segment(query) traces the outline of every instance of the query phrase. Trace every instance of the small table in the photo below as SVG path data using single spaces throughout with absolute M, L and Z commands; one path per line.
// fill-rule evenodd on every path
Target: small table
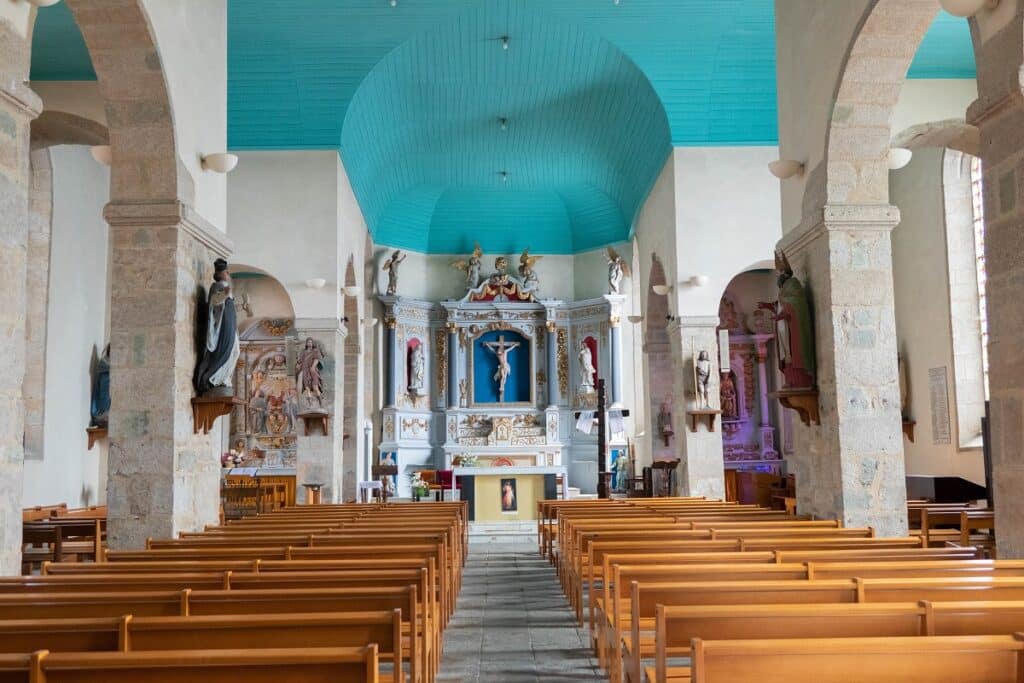
M 321 488 L 325 485 L 322 483 L 303 483 L 302 485 L 307 491 L 306 504 L 311 505 L 317 505 L 321 504 Z
M 370 492 L 376 500 L 382 497 L 383 485 L 381 481 L 377 480 L 371 480 L 369 481 L 362 481 L 358 482 L 357 487 L 360 502 L 365 503 L 369 502 Z

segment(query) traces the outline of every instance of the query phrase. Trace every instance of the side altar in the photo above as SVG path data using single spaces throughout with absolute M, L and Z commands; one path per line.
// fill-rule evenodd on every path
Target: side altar
M 507 259 L 498 258 L 494 275 L 483 279 L 469 271 L 467 294 L 462 299 L 434 302 L 391 294 L 382 296 L 385 326 L 385 389 L 379 462 L 398 465 L 396 486 L 399 497 L 411 496 L 410 475 L 417 470 L 451 470 L 468 478 L 467 469 L 480 468 L 472 474 L 494 473 L 504 467 L 511 473 L 536 468 L 536 475 L 558 475 L 562 493 L 567 490 L 569 478 L 585 492 L 596 489 L 597 434 L 577 431 L 574 412 L 596 409 L 598 377 L 608 379 L 613 404 L 621 404 L 622 378 L 621 310 L 626 297 L 616 294 L 575 302 L 540 298 L 536 282 L 506 274 Z M 626 449 L 625 433 L 612 434 L 610 446 Z

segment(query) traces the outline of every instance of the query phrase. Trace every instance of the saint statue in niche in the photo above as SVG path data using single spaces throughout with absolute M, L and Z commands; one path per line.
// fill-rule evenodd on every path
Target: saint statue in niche
M 96 363 L 93 375 L 90 408 L 90 427 L 107 427 L 111 400 L 109 391 L 110 381 L 110 345 L 107 344 L 102 354 Z
M 581 340 L 579 348 L 578 355 L 580 377 L 579 392 L 585 394 L 591 394 L 595 392 L 594 376 L 596 372 L 591 351 L 585 340 Z
M 214 281 L 208 290 L 207 311 L 201 356 L 193 377 L 194 388 L 200 396 L 232 396 L 232 378 L 240 351 L 231 277 L 228 271 L 228 263 L 223 259 L 217 259 L 214 263 Z
M 720 399 L 723 418 L 738 418 L 739 416 L 736 385 L 731 372 L 726 372 L 722 374 L 720 389 Z
M 621 256 L 617 254 L 614 248 L 609 245 L 606 249 L 608 268 L 608 276 L 609 294 L 615 295 L 620 294 L 621 286 L 623 279 L 631 275 L 629 267 Z
M 396 295 L 398 282 L 398 273 L 399 265 L 405 260 L 406 256 L 399 250 L 395 250 L 387 261 L 383 265 L 383 270 L 387 271 L 388 275 L 388 284 L 386 292 L 388 296 Z
M 499 402 L 505 402 L 505 390 L 507 380 L 511 372 L 511 368 L 508 358 L 508 353 L 521 345 L 519 342 L 506 342 L 504 336 L 500 335 L 497 342 L 486 342 L 482 345 L 495 354 L 497 361 L 497 368 L 492 379 L 498 383 Z
M 791 266 L 781 250 L 777 250 L 775 257 L 778 274 L 779 298 L 775 303 L 759 302 L 758 307 L 772 312 L 775 320 L 779 369 L 783 373 L 785 389 L 813 389 L 815 385 L 816 362 L 814 333 L 809 300 L 805 289 L 799 279 L 794 276 Z
M 313 338 L 308 337 L 296 363 L 296 380 L 297 390 L 306 406 L 319 412 L 323 411 L 323 383 L 322 372 L 324 355 L 318 343 Z
M 696 390 L 699 408 L 710 408 L 709 386 L 711 375 L 711 364 L 708 354 L 706 350 L 701 350 L 695 360 Z
M 466 272 L 466 283 L 469 289 L 474 289 L 479 286 L 481 277 L 482 261 L 482 250 L 479 243 L 475 243 L 472 255 L 466 260 L 456 260 L 451 263 L 452 267 L 462 270 Z
M 410 351 L 410 362 L 409 392 L 414 395 L 418 395 L 423 394 L 425 377 L 425 360 L 422 342 L 413 347 Z
M 669 401 L 666 400 L 661 403 L 660 409 L 657 417 L 658 431 L 662 437 L 666 448 L 669 444 L 669 440 L 674 434 L 672 419 L 672 415 L 669 409 Z

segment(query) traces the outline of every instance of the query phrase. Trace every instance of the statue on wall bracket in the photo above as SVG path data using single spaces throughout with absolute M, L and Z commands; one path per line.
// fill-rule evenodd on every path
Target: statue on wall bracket
M 244 405 L 244 401 L 235 397 L 232 385 L 232 380 L 240 353 L 235 305 L 233 296 L 232 281 L 226 260 L 218 258 L 214 263 L 214 276 L 206 300 L 200 303 L 200 314 L 197 326 L 201 333 L 199 358 L 193 377 L 193 385 L 198 396 L 192 399 L 194 424 L 194 431 L 208 433 L 217 417 L 229 414 L 235 405 Z
M 297 390 L 302 400 L 304 412 L 326 412 L 323 408 L 323 379 L 322 375 L 324 354 L 318 342 L 311 337 L 307 337 L 303 348 L 298 355 L 296 361 L 295 374 Z
M 406 256 L 402 254 L 401 250 L 395 250 L 389 259 L 384 263 L 382 268 L 388 273 L 388 284 L 386 292 L 387 296 L 393 296 L 397 294 L 398 276 L 398 270 L 401 263 L 405 260 Z
M 816 375 L 816 356 L 814 332 L 810 302 L 807 292 L 800 280 L 796 278 L 785 254 L 780 250 L 776 250 L 775 260 L 778 277 L 779 296 L 776 302 L 759 302 L 758 307 L 771 313 L 775 323 L 776 341 L 779 368 L 783 375 L 783 386 L 781 390 L 770 395 L 778 398 L 783 405 L 797 411 L 804 424 L 820 424 Z
M 613 247 L 607 246 L 606 251 L 608 266 L 608 278 L 609 294 L 616 295 L 621 293 L 621 286 L 624 279 L 631 276 L 630 268 L 623 258 L 617 253 Z
M 542 258 L 542 256 L 530 256 L 528 247 L 523 252 L 520 257 L 520 264 L 518 269 L 523 285 L 523 289 L 536 295 L 539 293 L 539 277 L 534 268 L 536 262 Z

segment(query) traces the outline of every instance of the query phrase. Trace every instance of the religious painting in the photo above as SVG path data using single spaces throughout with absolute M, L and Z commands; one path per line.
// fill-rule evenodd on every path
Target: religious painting
M 516 485 L 516 479 L 512 478 L 504 478 L 500 480 L 501 512 L 518 512 L 518 503 Z
M 531 339 L 515 330 L 491 330 L 474 339 L 472 360 L 473 400 L 475 404 L 511 404 L 532 402 Z

